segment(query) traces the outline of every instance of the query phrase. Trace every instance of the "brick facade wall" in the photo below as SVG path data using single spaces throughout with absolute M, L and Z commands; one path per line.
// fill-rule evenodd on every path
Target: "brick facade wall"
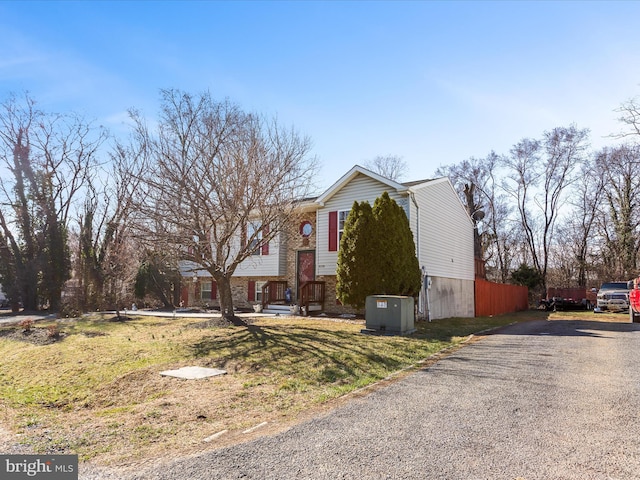
M 243 309 L 250 309 L 256 304 L 261 302 L 248 299 L 249 287 L 249 281 L 255 282 L 256 286 L 256 290 L 260 290 L 258 284 L 272 280 L 283 280 L 278 277 L 247 277 L 232 278 L 231 283 L 232 296 L 234 308 Z M 208 307 L 219 308 L 219 295 L 214 299 L 200 299 L 200 279 L 197 283 L 191 282 L 187 285 L 189 301 L 188 306 Z M 201 280 L 205 280 L 203 277 Z
M 286 272 L 287 272 L 285 279 L 292 290 L 294 299 L 298 299 L 297 284 L 297 260 L 299 251 L 310 250 L 316 251 L 316 216 L 314 211 L 309 213 L 301 212 L 292 217 L 290 223 L 290 228 L 287 232 Z M 306 221 L 310 222 L 313 228 L 313 233 L 308 237 L 303 237 L 300 232 L 300 225 Z
M 357 309 L 340 304 L 337 300 L 336 295 L 336 290 L 337 276 L 319 276 L 316 280 L 325 282 L 325 313 L 346 314 L 364 314 L 364 309 Z

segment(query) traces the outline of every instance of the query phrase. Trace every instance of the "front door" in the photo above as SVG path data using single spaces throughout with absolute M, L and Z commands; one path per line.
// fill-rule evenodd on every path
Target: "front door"
M 315 250 L 305 250 L 297 252 L 297 283 L 296 287 L 297 294 L 297 298 L 300 298 L 300 286 L 306 282 L 315 280 Z

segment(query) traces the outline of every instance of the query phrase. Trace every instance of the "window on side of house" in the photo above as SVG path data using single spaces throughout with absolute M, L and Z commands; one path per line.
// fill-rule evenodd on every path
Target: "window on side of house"
M 267 283 L 264 281 L 256 281 L 255 284 L 255 301 L 258 302 L 262 302 L 262 287 Z
M 210 281 L 201 281 L 200 284 L 200 299 L 203 300 L 211 300 L 212 290 L 212 282 Z
M 350 211 L 351 210 L 343 210 L 338 212 L 338 245 L 339 245 L 342 237 L 346 220 Z
M 247 227 L 247 237 L 251 239 L 255 233 L 255 237 L 250 241 L 250 248 L 252 252 L 252 255 L 262 255 L 262 249 L 261 247 L 263 235 L 262 229 L 262 225 L 258 223 L 249 223 Z

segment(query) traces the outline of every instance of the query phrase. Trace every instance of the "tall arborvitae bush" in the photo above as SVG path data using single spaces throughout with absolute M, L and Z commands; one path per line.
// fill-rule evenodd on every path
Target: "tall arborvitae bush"
M 345 224 L 338 254 L 336 294 L 342 303 L 355 306 L 359 308 L 364 306 L 365 299 L 371 287 L 371 279 L 375 277 L 375 266 L 369 261 L 375 249 L 375 221 L 372 209 L 368 202 L 356 202 L 353 205 Z
M 346 220 L 338 254 L 337 277 L 337 297 L 343 303 L 359 308 L 363 307 L 367 296 L 377 294 L 417 296 L 421 287 L 421 274 L 414 241 L 407 217 L 403 209 L 386 192 L 375 200 L 373 208 L 366 202 L 355 202 Z

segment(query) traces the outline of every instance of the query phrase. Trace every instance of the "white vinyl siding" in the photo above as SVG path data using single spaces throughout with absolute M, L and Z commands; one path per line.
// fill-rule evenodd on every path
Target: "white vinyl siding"
M 252 255 L 239 264 L 234 274 L 235 277 L 247 277 L 276 276 L 285 275 L 286 263 L 286 247 L 283 242 L 284 238 L 284 234 L 277 234 L 269 243 L 269 255 Z
M 338 255 L 337 251 L 330 252 L 328 243 L 329 211 L 338 211 L 350 210 L 354 201 L 367 201 L 373 206 L 376 199 L 385 191 L 407 211 L 409 198 L 405 195 L 400 195 L 390 187 L 372 178 L 362 174 L 359 174 L 331 197 L 317 212 L 317 225 L 316 229 L 317 241 L 317 275 L 335 275 Z
M 238 265 L 234 273 L 233 277 L 264 277 L 281 276 L 286 275 L 287 262 L 286 235 L 282 233 L 276 235 L 269 243 L 269 255 L 251 255 Z M 206 269 L 200 269 L 198 264 L 187 261 L 180 261 L 180 270 L 183 276 L 188 277 L 207 277 L 211 275 Z M 234 253 L 237 252 L 239 241 L 238 239 L 234 246 Z
M 474 268 L 473 224 L 459 198 L 448 179 L 442 178 L 422 185 L 414 189 L 416 200 L 419 206 L 419 231 L 418 235 L 420 240 L 419 257 L 420 265 L 426 268 L 428 275 L 473 281 L 475 277 Z

